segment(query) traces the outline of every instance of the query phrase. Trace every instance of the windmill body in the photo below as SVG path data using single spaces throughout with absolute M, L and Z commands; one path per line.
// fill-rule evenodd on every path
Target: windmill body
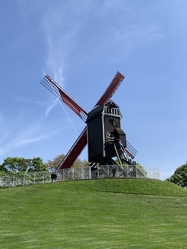
M 108 165 L 114 164 L 113 157 L 121 157 L 121 153 L 119 153 L 120 149 L 125 150 L 122 148 L 126 148 L 126 136 L 125 132 L 121 128 L 121 120 L 122 116 L 120 112 L 119 106 L 111 100 L 110 101 L 100 106 L 95 107 L 92 111 L 88 113 L 88 117 L 86 122 L 87 124 L 87 131 L 88 153 L 88 161 L 93 165 L 98 163 L 102 165 Z M 118 151 L 118 155 L 117 155 L 116 150 Z
M 62 161 L 61 162 L 58 167 L 58 170 L 71 167 L 88 142 L 88 160 L 93 167 L 97 164 L 103 165 L 116 164 L 112 157 L 118 157 L 120 164 L 124 161 L 129 164 L 135 164 L 134 158 L 137 152 L 131 144 L 126 140 L 126 136 L 125 132 L 121 129 L 121 120 L 122 116 L 120 112 L 119 106 L 111 100 L 111 98 L 124 78 L 124 76 L 118 72 L 117 72 L 115 76 L 110 84 L 104 93 L 98 101 L 93 109 L 88 113 L 65 92 L 58 84 L 47 75 L 42 79 L 41 84 L 43 85 L 57 97 L 73 110 L 87 125 L 83 130 Z

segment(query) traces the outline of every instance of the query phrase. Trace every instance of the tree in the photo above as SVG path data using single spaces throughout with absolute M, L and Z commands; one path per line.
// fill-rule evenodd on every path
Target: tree
M 6 173 L 25 173 L 34 172 L 47 171 L 48 169 L 47 164 L 43 163 L 41 158 L 37 157 L 37 158 L 30 159 L 26 159 L 21 157 L 9 157 L 4 160 L 3 164 L 0 165 L 0 171 Z
M 12 173 L 17 172 L 26 172 L 30 164 L 30 159 L 28 159 L 16 157 L 10 158 L 12 157 L 9 157 L 5 159 L 2 165 L 0 165 L 0 167 L 1 171 L 6 172 Z
M 81 168 L 87 166 L 89 166 L 90 163 L 86 160 L 84 160 L 82 161 L 81 159 L 77 158 L 77 159 L 72 166 L 74 168 Z
M 56 157 L 52 160 L 48 160 L 47 164 L 48 164 L 49 169 L 51 169 L 52 170 L 57 168 L 65 156 L 66 155 L 62 154 Z M 78 158 L 77 158 L 73 165 L 71 166 L 74 168 L 80 168 L 86 166 L 90 165 L 89 164 L 89 162 L 85 160 L 83 161 Z
M 140 177 L 147 177 L 147 172 L 144 168 L 143 166 L 142 166 L 138 163 L 136 163 L 137 175 Z
M 143 166 L 142 167 L 139 163 L 135 163 L 137 164 L 130 166 L 132 165 L 128 165 L 126 162 L 122 162 L 122 165 L 123 167 L 127 166 L 132 169 L 134 168 L 132 167 L 136 167 L 136 177 L 138 177 L 142 178 L 147 177 L 147 173 Z M 119 165 L 120 165 L 119 159 L 117 157 L 114 161 Z
M 30 168 L 29 166 L 28 173 L 33 172 L 39 172 L 48 171 L 48 166 L 45 162 L 44 164 L 42 160 L 40 157 L 33 157 L 35 158 L 31 159 Z
M 0 171 L 1 175 L 3 172 L 7 172 L 7 170 L 5 166 L 6 165 L 1 164 L 0 167 Z
M 182 187 L 187 187 L 187 161 L 186 164 L 184 164 L 177 168 L 172 176 L 166 179 L 166 180 L 174 183 Z
M 65 156 L 66 155 L 63 154 L 59 155 L 52 160 L 48 160 L 47 164 L 48 164 L 49 169 L 54 170 L 52 169 L 56 169 Z

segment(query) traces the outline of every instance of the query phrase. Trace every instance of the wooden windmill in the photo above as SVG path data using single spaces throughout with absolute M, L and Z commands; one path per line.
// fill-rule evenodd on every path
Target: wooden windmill
M 93 109 L 89 113 L 85 110 L 68 95 L 56 82 L 47 75 L 42 79 L 41 84 L 44 86 L 68 106 L 87 124 L 77 139 L 61 162 L 58 167 L 58 170 L 71 167 L 88 142 L 88 160 L 91 166 L 95 166 L 97 164 L 103 165 L 107 165 L 116 164 L 112 157 L 118 157 L 120 164 L 123 160 L 128 164 L 135 164 L 135 161 L 133 161 L 137 152 L 131 144 L 126 140 L 126 136 L 125 132 L 121 129 L 121 120 L 122 116 L 120 112 L 119 106 L 111 100 L 111 98 L 125 77 L 120 73 L 118 71 L 110 84 L 104 93 L 98 101 Z

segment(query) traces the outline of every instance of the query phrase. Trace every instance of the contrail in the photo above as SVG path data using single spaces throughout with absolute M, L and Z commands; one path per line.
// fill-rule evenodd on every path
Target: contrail
M 61 101 L 58 99 L 58 101 L 59 101 L 61 106 L 63 109 L 71 124 L 78 136 L 79 134 L 74 125 L 67 113 Z

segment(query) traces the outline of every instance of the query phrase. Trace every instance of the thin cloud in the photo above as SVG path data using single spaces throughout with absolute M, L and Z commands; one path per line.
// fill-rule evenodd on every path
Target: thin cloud
M 0 148 L 0 156 L 5 155 L 3 154 L 7 154 L 6 153 L 9 149 L 11 146 L 8 146 L 7 144 L 7 146 Z
M 0 124 L 1 128 L 4 123 L 4 117 L 2 112 L 0 110 Z
M 50 106 L 46 109 L 45 113 L 45 117 L 47 117 L 54 107 L 59 103 L 57 97 Z
M 33 100 L 24 98 L 19 96 L 14 96 L 15 99 L 22 102 L 33 104 L 39 105 L 43 106 L 46 105 L 46 102 L 42 101 Z
M 99 4 L 94 1 L 87 1 L 87 4 L 83 4 L 83 1 L 77 2 L 70 2 L 56 10 L 56 6 L 50 12 L 50 19 L 47 15 L 44 19 L 44 28 L 46 36 L 46 43 L 48 48 L 47 55 L 47 64 L 49 71 L 52 71 L 52 77 L 63 87 L 65 87 L 65 73 L 66 67 L 69 61 L 69 58 L 75 51 L 80 63 L 86 63 L 90 62 L 95 63 L 105 63 L 109 64 L 124 61 L 132 52 L 140 47 L 149 45 L 154 42 L 158 41 L 162 38 L 161 29 L 158 23 L 149 22 L 149 17 L 145 18 L 139 14 L 139 8 L 135 9 L 133 4 L 129 1 L 124 1 L 106 0 Z M 86 42 L 85 40 L 82 47 L 82 37 L 86 37 Z M 76 6 L 76 8 L 72 8 L 72 4 Z M 69 15 L 69 11 L 71 8 L 71 15 Z M 117 14 L 119 11 L 120 15 Z M 115 18 L 113 22 L 111 21 Z
M 67 4 L 60 7 L 56 5 L 53 6 L 53 9 L 50 9 L 50 19 L 48 15 L 44 16 L 43 21 L 43 27 L 45 35 L 45 40 L 47 47 L 47 57 L 46 61 L 47 69 L 48 74 L 63 88 L 65 88 L 65 74 L 66 66 L 68 59 L 71 55 L 73 49 L 76 45 L 77 34 L 81 28 L 81 24 L 77 21 L 72 25 L 71 19 L 67 13 L 68 13 L 67 9 L 72 5 Z M 56 99 L 53 103 L 48 106 L 45 112 L 45 116 L 46 118 L 49 114 L 58 103 Z M 76 15 L 74 12 L 73 18 L 73 20 Z
M 126 28 L 125 27 L 117 30 L 112 34 L 114 39 L 115 43 L 119 45 L 121 49 L 122 48 L 125 49 L 125 45 L 127 45 L 127 48 L 132 48 L 129 50 L 132 50 L 149 43 L 160 40 L 162 38 L 162 34 L 160 32 L 160 28 L 157 24 L 153 23 L 147 24 L 141 23 L 143 24 L 133 24 Z
M 14 146 L 15 148 L 25 146 L 31 143 L 36 142 L 37 142 L 47 139 L 55 134 L 57 132 L 52 132 L 54 133 L 48 133 L 40 135 L 30 138 L 22 139 L 18 141 L 20 142 L 17 142 Z
M 61 131 L 62 128 L 58 129 L 53 129 L 53 131 L 49 132 L 49 127 L 45 126 L 45 130 L 42 124 L 44 120 L 41 119 L 37 124 L 33 123 L 34 124 L 27 124 L 23 127 L 19 127 L 14 123 L 8 125 L 8 120 L 7 122 L 7 126 L 4 126 L 3 130 L 1 130 L 0 152 L 0 156 L 1 156 L 16 148 L 18 148 L 26 146 L 31 143 L 39 142 L 47 139 L 57 134 Z M 6 133 L 6 137 L 2 135 Z
M 64 73 L 66 65 L 66 61 L 70 55 L 72 50 L 75 45 L 76 41 L 76 35 L 79 29 L 79 24 L 73 25 L 72 27 L 69 19 L 66 13 L 62 14 L 64 12 L 62 8 L 62 12 L 55 8 L 53 10 L 50 14 L 50 18 L 47 16 L 44 17 L 43 22 L 43 28 L 45 33 L 45 37 L 47 48 L 47 57 L 46 64 L 54 79 L 57 83 L 63 87 L 64 87 L 64 81 L 65 73 Z
M 56 132 L 49 133 L 45 133 L 41 135 L 36 136 L 31 138 L 26 138 L 21 139 L 19 138 L 26 135 L 20 133 L 18 137 L 14 139 L 9 143 L 3 147 L 0 148 L 0 156 L 4 155 L 5 154 L 9 152 L 7 151 L 10 151 L 15 148 L 19 148 L 27 145 L 31 143 L 37 142 L 48 139 L 48 138 L 53 136 L 59 131 L 54 131 Z M 29 137 L 29 135 L 27 136 Z

